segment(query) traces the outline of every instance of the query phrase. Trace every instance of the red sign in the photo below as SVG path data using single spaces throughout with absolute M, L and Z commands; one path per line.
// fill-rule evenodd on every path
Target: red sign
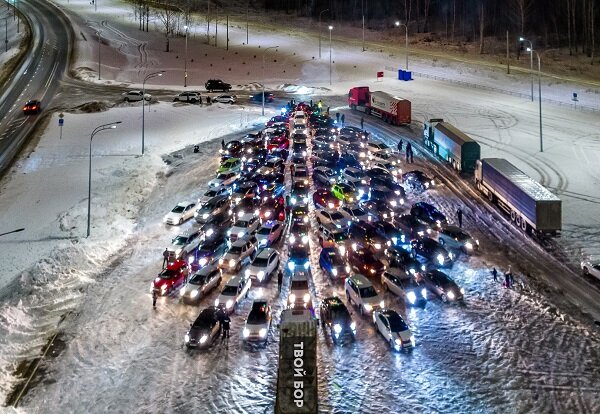
M 377 73 L 377 78 L 382 78 L 384 76 L 384 72 L 382 71 L 378 72 Z

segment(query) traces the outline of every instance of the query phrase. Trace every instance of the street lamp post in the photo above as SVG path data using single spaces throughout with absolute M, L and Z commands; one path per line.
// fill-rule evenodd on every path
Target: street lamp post
M 541 85 L 541 60 L 538 52 L 528 47 L 527 50 L 532 56 L 535 52 L 538 62 L 538 90 L 539 112 L 539 118 L 540 148 L 540 152 L 543 152 L 543 146 L 542 123 L 542 108 Z
M 265 63 L 265 58 L 266 52 L 270 49 L 275 49 L 279 47 L 280 46 L 273 46 L 265 49 L 263 53 L 262 72 L 262 79 L 263 77 L 262 86 L 262 116 L 264 116 L 265 102 L 265 77 L 264 73 Z
M 89 163 L 88 186 L 88 192 L 87 215 L 87 227 L 86 238 L 89 237 L 90 233 L 91 206 L 91 165 L 92 156 L 91 158 L 92 150 L 92 141 L 94 136 L 99 132 L 104 130 L 116 128 L 116 125 L 121 123 L 121 121 L 117 121 L 97 126 L 92 132 L 90 137 L 89 152 Z
M 248 0 L 246 4 L 246 45 L 250 44 L 249 43 L 249 0 Z
M 321 59 L 321 17 L 323 13 L 329 11 L 329 9 L 324 9 L 326 10 L 322 10 L 319 14 L 319 25 L 318 27 L 319 31 L 319 59 Z
M 531 99 L 532 103 L 534 99 L 534 93 L 533 88 L 534 90 L 533 79 L 533 53 L 530 53 L 530 67 L 531 87 Z M 528 42 L 529 44 L 529 49 L 533 50 L 533 46 L 531 41 L 522 37 L 518 39 L 522 42 Z
M 145 141 L 145 109 L 144 111 L 145 103 L 145 85 L 146 81 L 154 77 L 157 77 L 162 76 L 165 71 L 158 71 L 160 72 L 156 72 L 146 75 L 146 76 L 143 81 L 142 98 L 142 149 L 141 154 L 144 155 L 144 151 L 145 147 L 144 143 Z
M 184 26 L 185 32 L 185 48 L 184 67 L 184 87 L 187 87 L 187 79 L 188 75 L 187 70 L 188 48 L 188 26 L 186 25 Z
M 329 32 L 329 83 L 331 86 L 332 82 L 332 34 L 333 26 L 329 25 L 331 26 L 328 26 Z
M 97 31 L 96 34 L 98 38 L 98 80 L 101 80 L 101 39 L 100 34 L 101 36 L 102 31 Z
M 8 49 L 8 32 L 7 28 L 8 24 L 8 17 L 6 17 L 5 20 L 5 50 L 7 53 Z
M 398 27 L 404 27 L 405 31 L 405 51 L 406 67 L 406 71 L 408 71 L 408 29 L 406 24 L 403 24 L 398 21 L 396 21 L 395 24 Z
M 362 22 L 362 50 L 363 52 L 366 51 L 365 44 L 365 7 L 364 1 L 366 0 L 364 0 L 361 2 Z

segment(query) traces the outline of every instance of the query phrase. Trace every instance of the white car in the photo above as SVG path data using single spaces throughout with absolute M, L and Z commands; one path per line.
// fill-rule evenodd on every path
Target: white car
M 305 126 L 307 125 L 307 119 L 306 114 L 302 111 L 296 111 L 294 115 L 294 124 L 301 124 Z
M 251 280 L 242 275 L 238 275 L 231 278 L 225 285 L 217 299 L 215 299 L 214 305 L 217 307 L 223 307 L 227 313 L 233 313 L 239 304 L 248 294 L 251 284 Z
M 373 312 L 373 322 L 379 332 L 389 344 L 391 349 L 394 350 L 399 351 L 403 349 L 409 349 L 415 347 L 415 339 L 409 327 L 400 315 L 396 311 L 389 309 L 380 309 Z
M 201 97 L 199 93 L 197 92 L 185 91 L 175 96 L 173 100 L 174 101 L 195 103 L 200 101 Z
M 390 152 L 384 151 L 377 151 L 370 154 L 369 158 L 374 162 L 385 163 L 391 163 L 392 165 L 396 165 L 400 166 L 401 158 L 396 154 Z
M 468 254 L 470 254 L 479 249 L 479 241 L 473 238 L 466 232 L 462 229 L 456 226 L 452 226 L 448 225 L 443 227 L 436 232 L 432 238 L 436 239 L 438 243 L 448 249 L 448 248 L 462 251 Z
M 251 213 L 247 213 L 238 218 L 233 225 L 227 232 L 227 237 L 228 235 L 230 241 L 235 242 L 238 238 L 242 238 L 248 235 L 252 235 L 257 230 L 260 225 L 260 221 L 258 217 Z
M 242 332 L 243 341 L 247 343 L 250 342 L 261 342 L 266 343 L 269 331 L 270 331 L 272 318 L 271 313 L 271 308 L 266 300 L 262 299 L 254 300 L 249 314 L 246 320 L 244 328 Z
M 164 223 L 171 225 L 181 225 L 185 221 L 193 217 L 196 204 L 195 202 L 181 202 L 174 207 L 163 219 Z
M 131 102 L 140 101 L 142 100 L 142 96 L 143 94 L 145 101 L 150 101 L 151 97 L 151 95 L 146 93 L 144 94 L 139 90 L 134 90 L 127 92 L 123 93 L 124 99 L 127 102 Z
M 376 222 L 379 221 L 379 216 L 375 215 L 369 213 L 356 204 L 347 204 L 341 207 L 340 211 L 346 214 L 354 221 Z
M 292 276 L 291 281 L 290 289 L 287 302 L 288 308 L 303 308 L 312 309 L 312 302 L 308 280 L 308 271 L 302 268 L 297 268 Z
M 186 258 L 197 248 L 201 241 L 201 234 L 200 230 L 194 230 L 187 233 L 181 234 L 176 237 L 172 239 L 171 245 L 167 249 L 169 255 L 177 259 Z
M 292 134 L 297 134 L 308 135 L 309 130 L 306 124 L 307 123 L 300 123 L 294 122 L 292 129 Z M 296 138 L 293 142 L 297 142 Z
M 268 282 L 273 274 L 278 270 L 280 262 L 279 253 L 274 249 L 270 248 L 260 249 L 259 251 L 251 263 L 245 271 L 246 277 L 257 280 L 259 283 Z
M 187 284 L 184 285 L 180 290 L 180 297 L 184 303 L 197 303 L 202 298 L 206 296 L 213 289 L 220 285 L 222 278 L 221 272 L 216 265 L 209 265 L 199 270 L 191 276 Z
M 241 267 L 243 261 L 250 258 L 256 252 L 256 245 L 251 238 L 244 238 L 233 242 L 223 257 L 220 258 L 218 264 L 219 269 L 223 269 L 229 271 L 238 271 Z
M 239 173 L 233 172 L 225 172 L 217 174 L 215 178 L 208 182 L 208 187 L 219 187 L 221 186 L 228 187 L 232 185 L 237 181 L 239 177 Z
M 346 212 L 342 210 L 332 209 L 323 209 L 321 210 L 316 210 L 315 213 L 316 219 L 319 224 L 332 225 L 339 229 L 348 228 L 352 221 L 352 219 Z
M 369 141 L 366 143 L 366 147 L 369 152 L 374 153 L 381 151 L 387 153 L 391 153 L 392 151 L 390 147 L 383 143 L 373 141 Z
M 369 279 L 360 274 L 355 274 L 345 279 L 345 290 L 348 303 L 357 307 L 361 315 L 372 312 L 374 310 L 385 307 L 384 301 L 380 294 L 375 289 Z
M 283 233 L 284 227 L 282 223 L 274 220 L 269 220 L 264 223 L 258 230 L 256 234 L 256 239 L 257 237 L 259 247 L 268 247 L 277 242 L 280 238 Z
M 219 95 L 213 98 L 212 101 L 215 102 L 231 104 L 235 103 L 237 100 L 237 96 L 235 95 L 223 94 L 225 95 Z
M 210 187 L 199 197 L 197 205 L 201 206 L 213 198 L 220 195 L 231 195 L 231 188 L 223 186 L 216 187 Z
M 347 167 L 342 171 L 341 178 L 345 181 L 356 186 L 361 184 L 365 185 L 369 185 L 369 177 L 366 176 L 363 171 L 356 168 L 351 167 Z
M 600 280 L 600 261 L 593 261 L 589 260 L 587 261 L 582 261 L 581 264 L 582 271 L 584 275 L 590 275 L 594 277 L 595 278 Z

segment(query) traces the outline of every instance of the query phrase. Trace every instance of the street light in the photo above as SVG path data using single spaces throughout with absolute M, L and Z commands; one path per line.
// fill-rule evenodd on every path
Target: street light
M 144 155 L 144 151 L 145 145 L 144 147 L 145 131 L 145 112 L 144 108 L 145 104 L 145 85 L 146 81 L 154 77 L 158 77 L 162 76 L 165 72 L 164 70 L 162 71 L 156 72 L 146 75 L 146 76 L 143 81 L 142 98 L 142 151 L 142 155 Z
M 263 80 L 262 85 L 262 116 L 264 116 L 265 102 L 265 77 L 264 72 L 265 62 L 265 58 L 266 52 L 270 49 L 275 49 L 279 47 L 280 46 L 273 46 L 265 49 L 263 53 L 262 72 L 262 76 Z
M 329 9 L 325 9 L 319 13 L 319 27 L 318 25 L 319 31 L 319 59 L 321 59 L 321 17 L 323 13 L 329 11 Z
M 366 51 L 365 44 L 365 6 L 364 2 L 366 2 L 364 0 L 361 2 L 362 22 L 362 50 L 363 52 Z M 367 6 L 368 8 L 368 3 Z
M 90 222 L 91 214 L 90 216 L 91 206 L 91 164 L 92 156 L 91 158 L 92 150 L 92 142 L 93 138 L 97 133 L 108 129 L 112 129 L 116 128 L 116 125 L 121 123 L 121 121 L 117 121 L 110 123 L 101 125 L 95 128 L 92 132 L 90 137 L 89 154 L 89 161 L 88 188 L 87 221 L 87 226 L 86 239 L 90 234 Z
M 188 76 L 187 72 L 187 68 L 188 48 L 188 26 L 186 25 L 184 26 L 185 32 L 185 49 L 184 68 L 184 87 L 187 87 L 187 76 Z
M 329 83 L 331 86 L 332 82 L 332 46 L 331 48 L 332 42 L 332 34 L 333 26 L 329 25 L 331 26 L 328 26 L 329 32 Z
M 530 55 L 536 54 L 538 62 L 538 90 L 539 112 L 539 119 L 540 141 L 540 152 L 543 152 L 543 146 L 542 123 L 542 109 L 541 86 L 541 62 L 539 54 L 534 50 L 530 48 L 526 48 L 529 53 L 530 51 Z
M 249 43 L 249 0 L 247 0 L 246 7 L 246 45 L 250 44 Z
M 406 24 L 403 24 L 398 21 L 396 21 L 395 24 L 398 27 L 404 27 L 405 31 L 405 46 L 406 64 L 406 71 L 408 71 L 408 29 Z
M 96 34 L 98 38 L 98 80 L 101 80 L 101 38 L 100 36 L 102 32 L 101 30 L 99 31 L 97 31 Z
M 533 93 L 534 95 L 533 88 L 534 88 L 533 83 L 533 55 L 534 54 L 530 53 L 530 67 L 531 87 L 531 100 L 533 103 L 534 97 Z M 532 42 L 530 40 L 523 38 L 525 37 L 521 37 L 518 39 L 522 42 L 528 42 L 530 46 L 529 45 L 529 49 L 533 50 Z

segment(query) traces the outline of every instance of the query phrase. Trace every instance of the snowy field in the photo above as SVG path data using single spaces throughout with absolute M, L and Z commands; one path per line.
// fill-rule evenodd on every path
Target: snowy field
M 234 334 L 228 349 L 218 346 L 205 353 L 186 354 L 180 347 L 186 328 L 199 311 L 167 298 L 160 301 L 158 311 L 153 313 L 147 285 L 160 268 L 161 251 L 178 230 L 164 227 L 160 219 L 175 202 L 198 195 L 217 165 L 216 153 L 222 136 L 236 134 L 262 120 L 259 107 L 245 105 L 200 107 L 161 102 L 146 112 L 146 155 L 141 158 L 141 105 L 133 104 L 94 114 L 66 114 L 66 123 L 60 140 L 56 114 L 30 155 L 20 160 L 0 186 L 0 229 L 26 227 L 26 231 L 1 238 L 4 253 L 0 278 L 0 398 L 4 398 L 16 380 L 12 375 L 16 362 L 35 357 L 49 336 L 56 331 L 67 346 L 59 356 L 42 363 L 43 374 L 23 402 L 20 412 L 236 412 L 268 412 L 274 401 L 277 346 L 276 333 L 265 350 L 247 351 Z M 503 234 L 493 234 L 495 229 L 481 229 L 476 210 L 464 220 L 485 246 L 481 256 L 462 260 L 449 272 L 468 293 L 465 306 L 447 306 L 433 299 L 425 310 L 406 313 L 420 344 L 412 354 L 392 355 L 365 319 L 359 323 L 358 341 L 350 346 L 331 347 L 322 336 L 319 343 L 320 398 L 324 412 L 385 412 L 399 408 L 412 412 L 599 412 L 598 382 L 600 378 L 599 335 L 573 307 L 562 304 L 562 291 L 546 288 L 538 266 L 511 248 L 510 262 L 532 273 L 533 292 L 522 293 L 501 289 L 489 276 L 490 266 L 506 267 Z M 328 86 L 328 63 L 313 63 L 303 37 L 263 33 L 264 45 L 281 45 L 267 81 L 270 87 L 288 83 L 303 92 L 318 89 L 337 111 L 349 87 L 361 84 L 401 95 L 413 101 L 413 120 L 441 116 L 481 141 L 483 156 L 504 156 L 562 197 L 564 230 L 560 242 L 574 264 L 582 254 L 600 254 L 598 207 L 600 189 L 598 113 L 574 111 L 566 106 L 544 105 L 544 154 L 539 154 L 537 102 L 424 79 L 403 83 L 387 79 L 381 83 L 373 82 L 373 73 L 391 64 L 388 57 L 373 52 L 368 58 L 343 44 L 335 45 L 333 85 Z M 111 19 L 109 12 L 124 17 L 130 11 L 119 3 L 110 9 L 100 8 L 101 18 L 93 17 L 88 2 L 60 3 L 83 16 L 75 20 L 81 30 L 90 30 L 83 22 L 108 20 L 110 37 L 103 77 L 107 83 L 141 83 L 140 74 L 166 68 L 162 87 L 173 88 L 182 78 L 181 59 L 163 53 L 160 33 L 145 34 Z M 191 86 L 198 87 L 211 75 L 252 90 L 261 73 L 261 50 L 255 49 L 238 55 L 191 41 L 190 46 L 200 54 L 209 50 L 228 59 L 207 70 L 207 61 L 191 67 Z M 117 129 L 99 133 L 93 140 L 91 238 L 85 239 L 89 134 L 96 125 L 123 120 Z M 450 214 L 465 201 L 449 188 L 443 187 L 426 196 Z M 318 299 L 331 292 L 343 295 L 315 266 L 313 288 Z M 411 130 L 383 128 L 365 118 L 367 128 L 377 128 L 383 139 L 396 140 L 395 131 L 412 137 L 421 126 L 415 122 Z M 77 66 L 94 68 L 94 48 L 80 49 Z M 251 301 L 246 301 L 233 320 L 232 332 L 239 333 Z M 277 316 L 283 305 L 272 283 L 266 292 Z M 231 29 L 229 38 L 239 46 L 246 31 Z M 137 45 L 146 42 L 147 61 L 140 63 Z M 242 69 L 240 61 L 255 53 L 259 57 Z M 201 142 L 201 154 L 193 154 L 189 146 Z M 427 169 L 431 166 L 417 153 L 417 163 Z M 589 284 L 590 296 L 599 295 L 597 286 Z M 401 305 L 392 297 L 385 298 L 401 311 Z M 181 53 L 182 38 L 171 43 Z M 578 277 L 565 269 L 558 277 Z M 318 251 L 313 238 L 313 266 Z M 495 81 L 482 73 L 481 83 Z M 526 92 L 529 78 L 520 80 Z M 215 292 L 203 304 L 213 302 Z M 441 75 L 453 69 L 440 68 Z M 595 316 L 591 308 L 582 312 Z

